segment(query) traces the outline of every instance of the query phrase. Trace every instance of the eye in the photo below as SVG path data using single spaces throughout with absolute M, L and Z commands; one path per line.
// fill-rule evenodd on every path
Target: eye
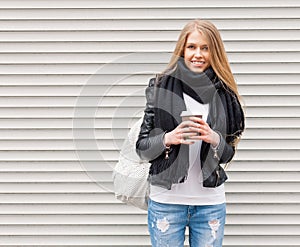
M 201 48 L 203 49 L 201 50 L 208 51 L 209 47 L 208 49 L 208 46 L 205 46 Z
M 196 47 L 193 45 L 188 45 L 187 48 L 190 49 L 194 49 Z

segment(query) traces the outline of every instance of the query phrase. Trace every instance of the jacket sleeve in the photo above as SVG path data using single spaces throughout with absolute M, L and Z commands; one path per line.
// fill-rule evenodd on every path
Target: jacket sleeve
M 220 138 L 220 142 L 217 148 L 215 149 L 210 145 L 212 147 L 209 147 L 213 150 L 214 156 L 214 158 L 218 160 L 220 164 L 224 164 L 230 162 L 233 157 L 235 153 L 235 148 L 226 142 L 226 141 L 223 135 L 218 131 L 215 131 L 219 134 Z
M 154 118 L 154 98 L 155 78 L 151 78 L 148 86 L 146 89 L 146 107 L 144 111 L 144 115 L 143 120 L 137 142 L 136 143 L 136 150 L 141 159 L 146 160 L 152 160 L 156 158 L 164 152 L 165 146 L 163 141 L 165 132 L 160 131 L 155 129 Z
M 226 131 L 228 122 L 227 121 L 226 112 L 227 106 L 225 105 L 226 101 L 222 99 L 223 95 L 220 95 L 217 91 L 214 96 L 214 103 L 212 107 L 213 109 L 212 117 L 215 119 L 215 125 L 211 128 L 219 134 L 220 138 L 220 142 L 217 148 L 216 149 L 212 148 L 212 145 L 210 145 L 210 150 L 211 148 L 213 152 L 213 158 L 218 160 L 220 164 L 224 164 L 230 162 L 233 157 L 235 153 L 235 148 L 226 141 Z

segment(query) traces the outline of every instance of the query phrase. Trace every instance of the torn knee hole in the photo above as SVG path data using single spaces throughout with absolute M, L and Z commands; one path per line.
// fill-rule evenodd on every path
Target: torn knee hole
M 157 222 L 157 228 L 162 232 L 166 232 L 169 228 L 170 225 L 167 219 L 165 218 L 161 219 L 158 219 Z
M 217 219 L 209 221 L 209 225 L 211 229 L 211 233 L 214 239 L 216 239 L 216 235 L 217 237 L 216 232 L 218 231 L 220 224 L 219 220 Z

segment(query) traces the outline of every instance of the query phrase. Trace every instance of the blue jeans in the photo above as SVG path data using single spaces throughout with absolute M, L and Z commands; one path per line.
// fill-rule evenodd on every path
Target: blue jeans
M 148 228 L 150 233 L 151 241 L 153 247 L 184 247 L 185 231 L 186 227 L 189 227 L 189 243 L 191 247 L 222 247 L 222 243 L 224 234 L 224 229 L 226 214 L 226 204 L 195 206 L 159 203 L 149 199 L 148 206 Z

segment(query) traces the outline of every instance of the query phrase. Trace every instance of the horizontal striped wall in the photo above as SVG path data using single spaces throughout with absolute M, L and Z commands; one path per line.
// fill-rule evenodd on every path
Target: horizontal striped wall
M 229 180 L 226 184 L 227 198 L 227 224 L 225 230 L 224 247 L 242 246 L 247 247 L 262 246 L 283 247 L 300 245 L 300 78 L 299 74 L 300 56 L 300 4 L 298 0 L 209 1 L 177 0 L 153 1 L 51 0 L 0 0 L 0 216 L 0 246 L 150 246 L 145 212 L 122 204 L 113 197 L 111 171 L 118 158 L 118 151 L 129 128 L 142 114 L 145 103 L 144 90 L 151 76 L 165 67 L 174 48 L 180 30 L 187 21 L 194 18 L 209 19 L 220 29 L 233 71 L 246 105 L 247 127 L 234 161 L 228 169 Z

